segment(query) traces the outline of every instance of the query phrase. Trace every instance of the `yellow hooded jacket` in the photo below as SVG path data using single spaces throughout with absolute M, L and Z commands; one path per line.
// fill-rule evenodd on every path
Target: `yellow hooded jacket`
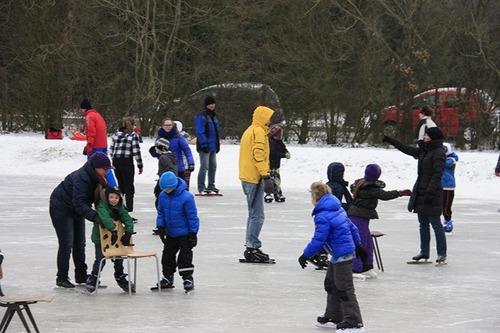
M 274 112 L 271 108 L 259 106 L 254 110 L 252 123 L 242 135 L 240 143 L 239 168 L 239 179 L 243 181 L 255 184 L 259 184 L 263 176 L 269 176 L 270 170 L 269 156 L 270 152 L 268 135 L 269 131 L 268 124 Z

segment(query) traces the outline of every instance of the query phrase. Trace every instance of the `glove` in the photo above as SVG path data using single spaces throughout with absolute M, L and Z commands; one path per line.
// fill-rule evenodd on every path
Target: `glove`
M 165 243 L 166 241 L 167 233 L 165 229 L 165 227 L 157 227 L 158 231 L 158 234 L 162 242 Z
M 263 178 L 264 182 L 264 191 L 267 193 L 273 193 L 274 191 L 274 184 L 270 177 L 268 176 L 266 176 Z
M 308 259 L 303 253 L 298 259 L 298 261 L 300 265 L 303 268 L 301 269 L 305 269 L 307 266 L 307 259 Z
M 362 245 L 358 245 L 357 247 L 356 245 L 356 257 L 360 258 L 362 261 L 366 261 L 368 258 L 368 254 L 364 248 L 363 249 Z
M 291 157 L 291 153 L 287 151 L 285 154 L 285 158 L 288 159 L 292 158 Z
M 188 169 L 191 173 L 192 172 L 195 170 L 195 166 L 193 165 L 188 165 Z
M 196 247 L 197 243 L 197 234 L 195 233 L 189 233 L 188 237 L 190 245 L 191 245 L 191 249 L 192 248 Z
M 500 177 L 500 172 L 495 172 L 495 175 L 498 177 Z
M 116 230 L 115 230 L 111 232 L 111 245 L 115 245 L 118 239 L 118 235 Z
M 143 172 L 143 168 L 141 167 L 139 168 L 137 169 L 139 169 L 139 173 L 137 174 L 141 175 Z
M 210 153 L 210 151 L 208 147 L 202 147 L 201 150 L 203 153 Z
M 412 193 L 411 190 L 407 189 L 403 189 L 405 190 L 400 190 L 399 192 L 399 196 L 411 196 Z
M 326 277 L 324 281 L 324 289 L 328 294 L 332 294 L 333 293 L 333 289 L 332 284 L 333 286 L 333 281 L 327 277 Z
M 121 237 L 121 241 L 122 245 L 126 246 L 130 246 L 131 245 L 130 242 L 132 234 L 133 233 L 128 232 L 124 232 L 126 233 Z

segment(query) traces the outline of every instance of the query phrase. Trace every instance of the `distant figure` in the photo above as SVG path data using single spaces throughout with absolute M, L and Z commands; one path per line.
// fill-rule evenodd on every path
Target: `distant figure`
M 196 117 L 195 124 L 197 141 L 196 139 L 197 152 L 199 153 L 200 161 L 200 166 L 198 174 L 198 193 L 207 192 L 217 192 L 218 194 L 219 190 L 215 185 L 215 180 L 217 165 L 216 155 L 220 150 L 220 132 L 221 128 L 219 119 L 215 111 L 216 106 L 216 102 L 215 98 L 211 96 L 206 96 L 204 103 L 204 111 Z M 208 187 L 205 186 L 205 181 L 208 173 Z
M 456 164 L 459 159 L 458 155 L 454 152 L 452 144 L 445 142 L 444 141 L 443 145 L 446 155 L 446 162 L 443 174 L 441 181 L 443 188 L 443 201 L 444 231 L 447 232 L 452 232 L 453 228 L 452 213 L 452 206 L 454 198 L 454 194 L 456 186 L 455 175 L 455 170 Z
M 163 276 L 158 287 L 162 289 L 167 288 L 172 288 L 174 285 L 174 274 L 178 266 L 179 273 L 183 279 L 183 286 L 186 292 L 190 291 L 194 289 L 194 278 L 193 280 L 194 266 L 192 263 L 193 257 L 193 249 L 197 244 L 197 234 L 199 230 L 199 219 L 195 202 L 194 197 L 190 192 L 186 191 L 186 185 L 183 179 L 168 171 L 161 176 L 159 183 L 162 191 L 159 196 L 156 225 L 160 239 L 164 245 L 161 263 L 162 267 Z
M 134 223 L 126 208 L 124 207 L 121 193 L 118 188 L 109 186 L 103 192 L 96 209 L 99 215 L 103 227 L 111 232 L 111 243 L 115 245 L 118 241 L 124 246 L 130 246 L 131 237 L 134 231 Z M 101 246 L 101 240 L 99 226 L 99 222 L 94 222 L 91 239 L 95 246 L 95 260 L 93 264 L 92 272 L 86 283 L 86 293 L 89 294 L 93 293 L 97 287 L 98 282 L 97 279 L 99 272 L 99 266 L 101 261 L 104 257 Z M 123 291 L 128 292 L 128 285 L 127 274 L 124 273 L 123 259 L 114 259 L 114 276 L 118 285 Z M 119 240 L 114 220 L 121 222 L 125 228 L 125 233 Z M 135 287 L 132 282 L 131 289 L 135 294 Z M 106 261 L 104 261 L 101 268 L 104 268 Z
M 314 208 L 312 212 L 315 225 L 314 234 L 309 243 L 304 249 L 303 253 L 298 260 L 302 268 L 306 268 L 308 260 L 313 257 L 323 248 L 327 249 L 331 257 L 325 277 L 324 288 L 327 293 L 327 303 L 324 315 L 317 318 L 317 327 L 330 327 L 334 325 L 338 332 L 364 332 L 362 317 L 356 295 L 353 281 L 352 268 L 353 259 L 357 256 L 366 257 L 366 253 L 361 245 L 361 241 L 357 228 L 350 220 L 336 197 L 332 195 L 328 186 L 321 182 L 313 182 L 310 187 L 311 198 Z
M 155 207 L 157 207 L 159 194 L 161 193 L 161 189 L 159 183 L 161 177 L 165 172 L 169 171 L 173 172 L 177 177 L 178 173 L 178 169 L 177 168 L 178 162 L 176 154 L 170 150 L 170 142 L 165 138 L 159 138 L 155 143 L 153 147 L 150 148 L 150 153 L 154 149 L 155 153 L 158 157 L 158 169 L 157 173 L 158 177 L 154 191 L 156 199 L 155 203 Z
M 420 253 L 414 256 L 412 260 L 417 261 L 429 259 L 430 251 L 430 225 L 434 229 L 437 251 L 437 256 L 436 263 L 441 264 L 447 260 L 447 246 L 445 233 L 440 220 L 443 204 L 443 191 L 441 180 L 445 164 L 445 154 L 443 146 L 444 135 L 438 127 L 432 127 L 427 129 L 424 140 L 420 142 L 418 147 L 407 145 L 393 138 L 384 135 L 383 141 L 389 143 L 402 152 L 413 157 L 418 159 L 417 179 L 412 191 L 408 206 L 408 210 L 417 214 L 420 227 Z
M 416 131 L 415 136 L 416 142 L 421 141 L 424 139 L 424 135 L 426 132 L 427 128 L 436 127 L 436 123 L 432 120 L 433 110 L 430 106 L 426 105 L 424 106 L 423 106 L 419 113 L 419 119 L 420 119 L 416 127 Z
M 134 163 L 134 159 L 136 160 L 139 176 L 143 171 L 143 164 L 140 146 L 140 137 L 134 129 L 135 120 L 131 117 L 127 117 L 122 120 L 122 125 L 113 135 L 111 139 L 112 143 L 110 149 L 110 153 L 115 169 L 115 173 L 120 191 L 125 194 L 126 209 L 132 216 L 134 207 L 134 196 L 135 192 L 134 179 L 135 174 Z M 137 222 L 137 218 L 133 217 L 134 222 Z
M 256 262 L 269 260 L 269 255 L 261 251 L 262 244 L 259 237 L 265 219 L 264 210 L 264 192 L 271 193 L 275 187 L 270 176 L 270 167 L 269 158 L 270 154 L 269 141 L 267 134 L 269 130 L 269 124 L 274 111 L 267 107 L 263 106 L 259 106 L 254 110 L 252 123 L 243 134 L 240 141 L 239 166 L 239 175 L 244 193 L 246 197 L 248 212 L 246 231 L 246 236 L 244 257 L 248 261 Z
M 96 152 L 101 152 L 108 155 L 107 130 L 106 124 L 103 118 L 92 106 L 90 102 L 87 98 L 84 98 L 80 105 L 84 118 L 84 130 L 86 137 L 87 144 L 84 148 L 83 153 L 89 159 Z M 106 174 L 107 183 L 111 186 L 117 186 L 118 184 L 113 172 L 113 170 Z
M 352 197 L 347 187 L 349 184 L 344 178 L 345 167 L 342 163 L 338 162 L 330 163 L 327 169 L 327 174 L 328 180 L 327 184 L 330 188 L 333 195 L 337 197 L 342 204 L 342 206 L 346 212 L 347 212 L 352 202 Z
M 98 193 L 100 188 L 105 188 L 107 184 L 105 176 L 109 170 L 114 168 L 108 156 L 101 152 L 96 152 L 91 157 L 82 167 L 68 175 L 53 191 L 50 197 L 49 210 L 50 216 L 58 238 L 57 269 L 56 285 L 63 288 L 75 288 L 74 284 L 69 281 L 69 262 L 72 254 L 75 270 L 75 282 L 79 284 L 87 282 L 87 266 L 85 262 L 85 246 L 86 242 L 85 219 L 99 223 L 101 222 L 98 214 L 91 206 L 99 201 Z
M 282 192 L 281 183 L 280 167 L 282 158 L 291 159 L 291 154 L 287 149 L 283 141 L 283 132 L 281 126 L 277 124 L 271 126 L 269 135 L 270 155 L 270 176 L 273 181 L 274 185 L 274 191 L 269 193 L 266 192 L 265 199 L 266 202 L 272 202 L 273 198 L 277 202 L 284 202 L 286 199 Z
M 391 200 L 403 196 L 410 196 L 412 192 L 408 189 L 400 190 L 385 191 L 385 182 L 379 180 L 382 170 L 378 164 L 368 164 L 365 169 L 364 177 L 356 180 L 351 186 L 351 191 L 354 199 L 348 211 L 348 216 L 358 229 L 362 245 L 367 252 L 368 256 L 365 260 L 355 258 L 353 265 L 353 273 L 362 274 L 368 277 L 376 277 L 377 275 L 373 268 L 373 243 L 369 226 L 370 220 L 379 218 L 378 214 L 376 210 L 379 200 Z

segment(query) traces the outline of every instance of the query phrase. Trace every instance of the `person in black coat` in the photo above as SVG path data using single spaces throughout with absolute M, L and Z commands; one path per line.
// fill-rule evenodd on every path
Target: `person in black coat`
M 85 219 L 99 223 L 100 219 L 97 213 L 92 207 L 99 197 L 98 193 L 100 186 L 104 188 L 107 184 L 105 176 L 110 169 L 114 169 L 107 155 L 97 151 L 82 167 L 68 175 L 53 191 L 50 197 L 49 208 L 49 213 L 58 238 L 57 269 L 56 285 L 63 288 L 75 288 L 74 284 L 69 281 L 69 260 L 72 253 L 75 270 L 75 283 L 85 283 L 87 279 L 87 266 L 85 262 L 85 246 L 86 242 Z
M 426 129 L 424 140 L 420 142 L 418 147 L 407 145 L 394 138 L 384 136 L 383 141 L 389 143 L 402 152 L 413 157 L 418 159 L 417 179 L 413 188 L 411 196 L 408 205 L 408 210 L 417 214 L 420 225 L 420 253 L 412 258 L 414 260 L 428 259 L 430 252 L 430 229 L 429 225 L 432 225 L 436 239 L 437 251 L 438 256 L 436 262 L 441 263 L 446 260 L 447 252 L 446 236 L 440 221 L 440 217 L 442 210 L 443 189 L 441 183 L 441 178 L 444 170 L 446 159 L 443 143 L 444 136 L 441 130 L 437 127 L 431 127 Z
M 341 203 L 343 208 L 347 212 L 353 200 L 351 195 L 347 187 L 350 184 L 344 178 L 345 167 L 342 163 L 338 162 L 333 162 L 329 164 L 327 170 L 327 174 L 328 180 L 327 184 L 330 188 L 333 195 L 337 197 Z

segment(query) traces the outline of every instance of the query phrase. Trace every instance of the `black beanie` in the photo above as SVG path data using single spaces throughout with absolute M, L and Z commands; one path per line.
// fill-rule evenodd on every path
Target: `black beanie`
M 92 107 L 90 101 L 86 98 L 84 98 L 80 105 L 80 108 L 85 110 L 92 109 Z
M 429 127 L 431 128 L 427 128 L 426 133 L 431 139 L 432 140 L 442 140 L 444 139 L 444 135 L 442 131 L 437 127 Z
M 216 102 L 215 98 L 211 96 L 207 96 L 205 99 L 204 104 L 205 107 L 211 104 L 215 104 Z

